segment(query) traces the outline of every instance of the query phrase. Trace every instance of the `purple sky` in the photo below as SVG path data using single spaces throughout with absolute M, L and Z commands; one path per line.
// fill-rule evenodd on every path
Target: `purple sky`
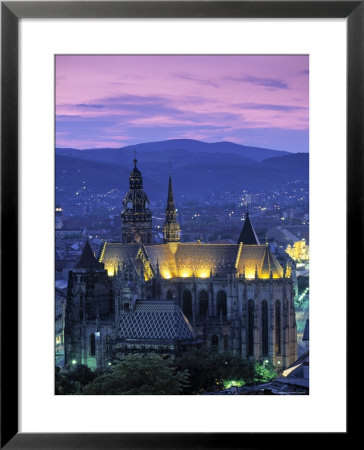
M 138 143 L 170 139 L 189 138 L 212 142 L 225 140 L 242 144 L 298 152 L 308 152 L 308 135 L 309 119 L 308 102 L 309 84 L 308 80 L 309 59 L 308 55 L 276 56 L 215 56 L 155 56 L 151 55 L 121 56 L 65 56 L 56 56 L 56 147 L 92 148 L 101 147 L 119 147 Z

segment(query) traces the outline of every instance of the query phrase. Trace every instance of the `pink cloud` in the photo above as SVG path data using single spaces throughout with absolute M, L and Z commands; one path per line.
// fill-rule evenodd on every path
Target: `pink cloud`
M 235 135 L 235 142 L 239 141 L 238 130 L 248 126 L 252 129 L 264 128 L 308 131 L 308 55 L 273 55 L 263 56 L 255 55 L 185 56 L 123 55 L 117 56 L 61 55 L 56 57 L 56 114 L 74 121 L 91 120 L 95 123 L 102 123 L 105 141 L 113 135 L 128 135 L 127 142 L 140 141 L 141 127 L 145 127 L 145 141 L 150 136 L 147 130 L 154 126 L 169 127 L 179 127 L 180 136 L 194 135 L 205 136 L 206 132 L 199 132 L 188 127 L 208 126 L 219 129 L 222 125 L 227 129 L 224 138 Z M 77 127 L 69 131 L 70 142 L 77 143 Z M 115 124 L 124 129 L 111 131 Z M 127 127 L 138 128 L 134 135 Z M 84 138 L 80 134 L 79 148 Z M 107 120 L 111 126 L 105 127 Z M 57 146 L 61 142 L 57 136 Z

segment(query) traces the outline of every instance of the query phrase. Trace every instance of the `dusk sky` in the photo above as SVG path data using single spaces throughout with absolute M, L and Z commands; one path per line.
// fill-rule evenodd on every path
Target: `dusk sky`
M 121 147 L 140 143 L 170 139 L 196 139 L 208 142 L 229 141 L 241 144 L 297 152 L 308 152 L 309 106 L 309 59 L 308 55 L 278 56 L 200 56 L 154 56 L 150 55 L 122 56 L 65 56 L 56 56 L 56 146 L 79 148 Z

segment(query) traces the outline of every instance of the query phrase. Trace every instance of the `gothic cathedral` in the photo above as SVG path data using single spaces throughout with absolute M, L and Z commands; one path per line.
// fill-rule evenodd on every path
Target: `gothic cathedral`
M 97 260 L 87 242 L 79 262 L 69 276 L 65 331 L 65 364 L 83 363 L 94 369 L 103 367 L 127 353 L 152 351 L 177 354 L 193 346 L 209 348 L 213 351 L 231 351 L 248 360 L 268 360 L 277 368 L 286 368 L 297 359 L 297 340 L 292 273 L 289 266 L 282 268 L 267 245 L 260 244 L 248 214 L 237 244 L 206 244 L 199 242 L 182 243 L 173 194 L 171 175 L 169 179 L 165 222 L 163 228 L 164 244 L 152 244 L 152 214 L 147 196 L 143 189 L 142 176 L 135 161 L 129 179 L 130 187 L 123 201 L 121 243 L 105 242 Z

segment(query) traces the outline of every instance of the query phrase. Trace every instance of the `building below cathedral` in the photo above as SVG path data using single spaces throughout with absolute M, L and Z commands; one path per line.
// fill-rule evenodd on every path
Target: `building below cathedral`
M 82 255 L 74 270 L 69 275 L 65 328 L 65 361 L 67 365 L 82 363 L 94 369 L 102 369 L 126 353 L 152 351 L 177 354 L 193 346 L 205 347 L 214 351 L 231 351 L 248 360 L 269 360 L 277 369 L 289 367 L 297 358 L 297 344 L 292 273 L 290 266 L 282 268 L 267 246 L 260 244 L 248 214 L 237 244 L 181 243 L 173 195 L 171 176 L 169 180 L 165 223 L 163 228 L 164 244 L 151 243 L 152 229 L 148 197 L 143 189 L 142 176 L 135 159 L 129 180 L 130 188 L 123 201 L 121 243 L 105 243 L 97 260 L 87 241 Z

